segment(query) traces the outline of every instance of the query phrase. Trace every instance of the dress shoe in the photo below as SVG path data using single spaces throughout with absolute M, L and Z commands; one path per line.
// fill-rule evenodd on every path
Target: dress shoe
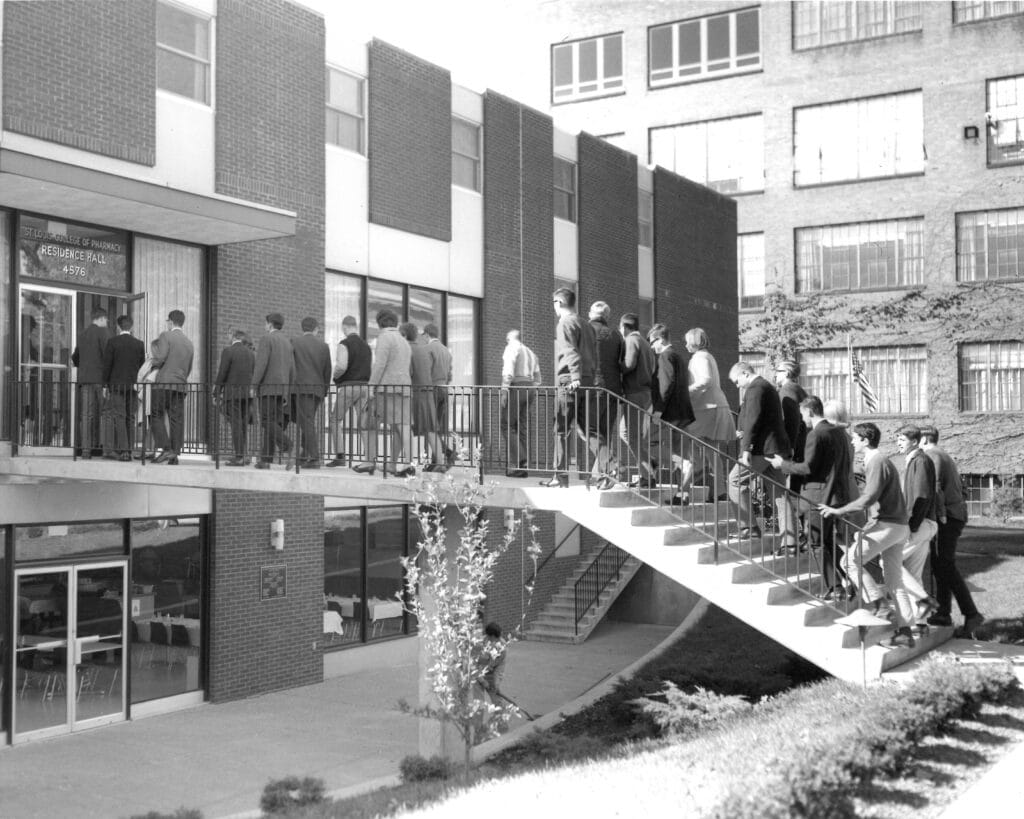
M 123 462 L 129 462 L 133 459 L 130 453 L 123 453 L 117 456 L 117 460 Z
M 980 614 L 975 614 L 966 618 L 964 624 L 955 632 L 955 636 L 964 639 L 977 639 L 977 631 L 985 622 L 985 618 Z
M 451 448 L 447 448 L 444 453 L 445 459 L 445 464 L 449 467 L 454 466 L 456 458 L 456 454 L 455 450 Z
M 880 641 L 881 646 L 887 648 L 911 648 L 915 646 L 914 636 L 909 627 L 902 627 L 897 629 L 890 638 Z
M 521 469 L 511 470 L 506 471 L 506 476 L 510 478 L 515 478 L 519 479 L 528 478 L 529 474 L 527 470 Z
M 361 462 L 352 466 L 352 470 L 358 473 L 363 474 L 373 475 L 377 466 L 371 462 Z
M 953 621 L 950 615 L 934 613 L 927 620 L 928 625 L 939 627 L 949 627 L 953 625 Z
M 882 619 L 892 620 L 895 615 L 895 611 L 891 604 L 883 599 L 874 602 L 870 607 L 871 613 Z
M 916 607 L 916 622 L 926 621 L 929 617 L 937 612 L 939 608 L 938 602 L 934 598 L 929 596 L 923 600 L 917 602 Z
M 331 468 L 341 467 L 346 465 L 345 459 L 341 455 L 333 459 L 325 464 L 326 467 Z
M 179 465 L 178 456 L 172 455 L 162 462 L 167 465 Z
M 651 476 L 641 476 L 634 485 L 638 488 L 642 488 L 649 489 L 657 487 L 657 483 Z
M 833 586 L 827 589 L 824 593 L 820 595 L 820 599 L 825 602 L 838 602 L 838 591 L 837 587 Z
M 270 463 L 266 461 L 258 461 L 253 465 L 257 469 L 270 469 Z
M 401 478 L 410 477 L 415 475 L 416 471 L 415 467 L 410 465 L 400 469 L 396 469 L 394 473 L 394 477 Z
M 911 632 L 914 637 L 921 637 L 927 634 L 929 630 L 929 626 L 925 623 L 916 623 L 909 627 Z
M 163 450 L 151 460 L 154 463 L 162 463 L 172 456 L 169 450 Z
M 615 479 L 608 475 L 604 475 L 597 479 L 595 486 L 598 490 L 603 491 L 614 488 L 616 484 Z
M 797 544 L 784 544 L 776 548 L 773 553 L 774 557 L 795 556 L 798 554 L 798 548 Z
M 79 457 L 84 460 L 89 460 L 93 458 L 93 456 L 91 452 L 82 452 L 80 456 Z
M 225 462 L 225 466 L 232 467 L 241 467 L 246 465 L 245 459 L 239 457 L 231 459 Z
M 548 479 L 542 480 L 539 482 L 539 486 L 551 488 L 568 488 L 568 474 L 561 473 L 555 475 Z

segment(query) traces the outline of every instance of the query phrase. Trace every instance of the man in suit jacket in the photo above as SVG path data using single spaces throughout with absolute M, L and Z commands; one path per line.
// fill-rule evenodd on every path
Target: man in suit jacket
M 193 345 L 182 330 L 186 315 L 180 310 L 175 309 L 168 314 L 167 329 L 160 335 L 155 343 L 153 361 L 159 372 L 155 382 L 152 397 L 153 436 L 155 445 L 163 451 L 154 460 L 158 463 L 164 462 L 175 466 L 178 462 L 178 457 L 183 446 L 184 430 L 184 407 L 188 378 L 192 369 L 194 354 Z M 165 419 L 170 432 L 164 427 Z
M 657 359 L 649 342 L 639 331 L 639 319 L 636 313 L 625 313 L 620 318 L 619 330 L 624 340 L 624 354 L 622 368 L 622 381 L 625 400 L 636 407 L 627 407 L 625 411 L 625 424 L 627 444 L 630 451 L 631 461 L 637 465 L 640 486 L 653 486 L 656 482 L 651 472 L 651 465 L 646 460 L 648 452 L 648 434 L 649 420 L 647 416 L 652 406 L 652 386 L 656 369 Z
M 785 479 L 767 458 L 773 455 L 781 455 L 788 458 L 791 454 L 791 445 L 785 430 L 780 399 L 777 390 L 764 378 L 755 374 L 751 365 L 745 362 L 738 362 L 730 369 L 729 378 L 743 393 L 737 433 L 740 440 L 739 464 L 734 467 L 729 476 L 729 498 L 736 505 L 740 539 L 761 537 L 761 529 L 754 522 L 751 504 L 751 481 L 759 474 L 781 483 Z
M 783 359 L 775 365 L 775 381 L 781 400 L 784 426 L 791 445 L 794 461 L 799 461 L 803 458 L 808 427 L 802 419 L 800 404 L 808 396 L 797 380 L 800 373 L 799 363 L 791 359 Z M 797 544 L 800 527 L 799 520 L 800 515 L 790 495 L 784 498 L 777 498 L 776 505 L 783 545 L 788 546 Z M 803 475 L 799 473 L 786 474 L 787 487 L 799 495 L 803 480 Z
M 103 370 L 105 348 L 109 337 L 107 311 L 101 308 L 92 310 L 90 325 L 79 334 L 76 347 L 72 355 L 72 362 L 77 369 L 78 397 L 81 431 L 80 437 L 81 457 L 88 459 L 92 457 L 94 447 L 101 446 L 104 455 L 110 454 L 110 445 L 100 423 L 103 400 L 102 392 L 104 383 Z
M 261 458 L 255 465 L 258 469 L 268 469 L 274 457 L 276 447 L 284 455 L 291 451 L 291 442 L 285 432 L 285 403 L 291 392 L 291 386 L 294 382 L 294 360 L 291 342 L 281 332 L 285 318 L 279 313 L 271 313 L 266 316 L 266 334 L 261 340 L 257 348 L 252 384 L 253 394 L 258 396 L 263 432 L 263 442 Z
M 920 448 L 921 430 L 915 425 L 909 424 L 897 429 L 896 447 L 905 457 L 905 468 L 903 484 L 904 497 L 908 509 L 910 534 L 903 547 L 903 581 L 907 591 L 918 604 L 918 620 L 922 621 L 939 610 L 937 601 L 929 595 L 923 586 L 923 569 L 929 553 L 930 543 L 938 532 L 937 516 L 937 478 L 933 462 Z
M 306 468 L 320 468 L 319 441 L 325 424 L 319 413 L 331 381 L 332 367 L 329 347 L 316 333 L 318 323 L 315 318 L 307 317 L 301 321 L 302 335 L 292 340 L 294 367 L 294 400 L 297 416 L 297 424 L 301 435 L 300 454 L 302 458 L 301 465 Z
M 121 315 L 116 321 L 120 333 L 107 343 L 104 353 L 103 383 L 106 400 L 106 414 L 114 448 L 117 452 L 116 457 L 122 461 L 130 461 L 134 443 L 135 417 L 137 401 L 135 382 L 138 372 L 145 360 L 145 348 L 143 342 L 132 335 L 133 319 L 128 315 Z
M 845 583 L 837 585 L 837 573 L 845 579 L 846 575 L 836 560 L 835 545 L 835 518 L 822 518 L 819 506 L 839 507 L 849 502 L 859 494 L 849 481 L 852 474 L 851 454 L 845 430 L 825 420 L 822 402 L 817 396 L 808 396 L 801 401 L 799 407 L 803 422 L 809 430 L 806 436 L 802 460 L 796 462 L 774 454 L 767 459 L 786 476 L 798 476 L 802 479 L 801 496 L 801 508 L 808 519 L 811 547 L 816 548 L 823 546 L 823 573 L 826 585 L 824 600 L 841 600 L 846 598 L 847 588 Z M 779 552 L 796 550 L 796 539 L 784 543 Z
M 670 344 L 668 328 L 659 322 L 653 326 L 648 333 L 650 344 L 657 357 L 652 394 L 654 415 L 679 428 L 684 428 L 695 420 L 689 394 L 687 361 Z M 691 452 L 683 450 L 683 437 L 674 431 L 671 435 L 662 434 L 658 448 L 658 469 L 672 469 L 673 456 L 679 457 L 681 474 L 678 495 L 671 500 L 680 504 L 688 501 L 687 493 L 692 479 L 693 470 Z
M 453 372 L 453 361 L 451 351 L 440 341 L 438 327 L 431 322 L 423 327 L 423 334 L 427 339 L 427 347 L 431 362 L 431 374 L 434 390 L 437 427 L 437 433 L 442 446 L 446 465 L 450 466 L 454 463 L 455 453 L 448 438 L 448 387 L 451 383 Z
M 215 402 L 224 402 L 224 410 L 231 430 L 233 458 L 226 462 L 227 466 L 242 466 L 246 464 L 247 439 L 250 399 L 250 392 L 255 361 L 254 354 L 247 343 L 248 337 L 246 331 L 238 329 L 232 333 L 229 345 L 223 349 L 215 382 Z

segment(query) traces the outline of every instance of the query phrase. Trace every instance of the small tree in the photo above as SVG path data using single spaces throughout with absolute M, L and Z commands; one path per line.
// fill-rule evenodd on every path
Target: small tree
M 494 701 L 485 693 L 482 683 L 492 663 L 496 662 L 518 636 L 518 627 L 495 640 L 485 637 L 481 614 L 488 584 L 493 580 L 494 566 L 515 538 L 515 526 L 507 528 L 497 546 L 488 544 L 488 523 L 484 514 L 484 502 L 492 490 L 468 480 L 458 483 L 450 474 L 442 481 L 420 480 L 417 494 L 422 498 L 415 509 L 422 534 L 415 553 L 401 560 L 405 573 L 407 611 L 417 618 L 419 636 L 430 658 L 425 673 L 435 702 L 414 707 L 402 701 L 399 707 L 413 715 L 431 718 L 454 727 L 464 744 L 464 779 L 469 777 L 471 748 L 480 741 L 496 735 L 519 710 L 510 701 Z M 540 551 L 531 512 L 524 510 L 521 521 L 529 538 L 527 552 L 535 564 Z M 460 521 L 456 540 L 449 544 L 445 509 L 454 508 Z M 439 498 L 439 487 L 445 487 L 454 501 L 444 504 Z
M 993 490 L 991 504 L 991 513 L 1005 524 L 1012 517 L 1019 515 L 1024 511 L 1024 502 L 1022 498 L 1020 486 L 1013 475 L 1002 475 L 998 484 Z

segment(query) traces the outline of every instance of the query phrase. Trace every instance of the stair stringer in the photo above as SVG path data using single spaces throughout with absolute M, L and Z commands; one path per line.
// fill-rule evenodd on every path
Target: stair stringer
M 833 622 L 839 613 L 819 600 L 766 573 L 763 580 L 735 582 L 734 571 L 739 565 L 751 563 L 746 557 L 720 546 L 718 565 L 700 562 L 700 553 L 714 544 L 712 538 L 682 522 L 668 525 L 633 525 L 634 510 L 651 509 L 651 504 L 632 492 L 636 504 L 622 506 L 622 497 L 606 505 L 601 503 L 601 493 L 573 487 L 559 490 L 559 507 L 562 513 L 770 637 L 832 675 L 853 682 L 878 679 L 882 673 L 928 651 L 952 637 L 952 629 L 934 628 L 911 649 L 886 649 L 876 644 L 883 632 L 874 632 L 869 638 L 862 664 L 862 654 L 853 628 Z M 780 602 L 768 604 L 769 594 Z

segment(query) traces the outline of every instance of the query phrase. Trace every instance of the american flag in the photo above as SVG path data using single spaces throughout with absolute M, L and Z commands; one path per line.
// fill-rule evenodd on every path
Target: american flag
M 851 348 L 850 352 L 851 360 L 851 369 L 854 381 L 858 387 L 865 406 L 869 412 L 874 413 L 878 411 L 878 399 L 873 389 L 864 374 L 863 368 L 856 354 Z

